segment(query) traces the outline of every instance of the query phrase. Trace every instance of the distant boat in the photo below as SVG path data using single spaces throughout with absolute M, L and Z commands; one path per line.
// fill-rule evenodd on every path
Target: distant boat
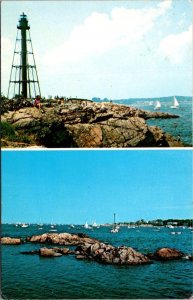
M 88 225 L 87 221 L 84 226 L 85 229 L 90 229 L 92 228 Z
M 74 224 L 71 224 L 70 226 L 71 228 L 75 228 Z
M 114 212 L 114 222 L 113 227 L 111 231 L 112 233 L 116 233 L 119 232 L 119 226 L 116 225 L 116 215 Z
M 19 225 L 23 228 L 25 228 L 29 227 L 29 225 L 24 223 L 24 224 Z
M 37 224 L 37 226 L 43 227 L 44 224 L 43 224 L 41 219 L 40 218 L 40 223 Z
M 135 226 L 130 226 L 129 224 L 128 229 L 133 229 L 137 227 Z
M 175 96 L 174 95 L 173 102 L 173 106 L 172 104 L 171 108 L 178 108 L 179 107 L 179 103 Z
M 97 228 L 98 226 L 96 222 L 95 221 L 92 225 L 92 227 Z
M 157 99 L 156 104 L 154 109 L 156 110 L 159 110 L 161 108 L 161 104 L 160 101 L 159 102 Z
M 166 225 L 167 228 L 174 228 L 174 226 L 172 225 Z
M 88 229 L 89 227 L 88 223 L 86 222 L 84 226 L 84 228 Z

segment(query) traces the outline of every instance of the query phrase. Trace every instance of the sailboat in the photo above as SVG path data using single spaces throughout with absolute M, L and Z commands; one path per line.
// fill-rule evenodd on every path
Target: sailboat
M 85 229 L 90 229 L 92 228 L 88 225 L 87 221 L 84 226 Z
M 159 102 L 157 99 L 156 104 L 154 109 L 156 110 L 159 110 L 161 108 L 161 104 L 160 101 Z
M 95 228 L 98 226 L 96 222 L 95 221 L 92 225 L 92 227 L 96 227 Z
M 55 227 L 54 223 L 53 225 L 50 225 L 51 228 L 53 228 L 48 231 L 52 232 L 56 232 L 57 230 Z
M 179 103 L 175 96 L 174 95 L 173 102 L 173 106 L 172 104 L 171 108 L 178 108 L 179 107 Z
M 119 226 L 116 225 L 115 218 L 116 214 L 114 212 L 114 220 L 113 229 L 111 231 L 112 233 L 116 233 L 119 232 Z
M 48 231 L 52 232 L 56 232 L 58 230 L 54 227 L 57 225 L 53 224 L 53 219 L 52 217 L 52 221 L 50 225 L 51 228 L 53 228 Z

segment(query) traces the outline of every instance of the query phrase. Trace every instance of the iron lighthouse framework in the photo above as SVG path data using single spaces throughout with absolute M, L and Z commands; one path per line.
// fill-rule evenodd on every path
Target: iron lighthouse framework
M 27 16 L 23 13 L 20 17 L 18 26 L 17 27 L 17 34 L 16 38 L 12 64 L 11 70 L 7 97 L 9 98 L 10 94 L 12 94 L 12 97 L 16 97 L 16 95 L 20 97 L 27 98 L 35 98 L 37 94 L 41 96 L 40 88 L 35 60 L 30 33 L 30 25 L 29 27 Z

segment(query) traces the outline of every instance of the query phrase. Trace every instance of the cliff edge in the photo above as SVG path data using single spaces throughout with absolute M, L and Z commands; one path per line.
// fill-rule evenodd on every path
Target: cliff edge
M 66 102 L 60 103 L 56 101 L 48 102 L 43 103 L 43 111 L 33 107 L 32 103 L 26 100 L 19 101 L 8 100 L 2 104 L 2 128 L 7 124 L 11 126 L 13 133 L 12 138 L 2 133 L 2 147 L 32 147 L 36 146 L 50 148 L 110 148 L 147 147 L 182 147 L 183 144 L 170 135 L 166 133 L 161 129 L 155 126 L 148 126 L 146 120 L 152 118 L 178 118 L 178 116 L 160 112 L 151 112 L 124 105 L 108 103 L 99 103 L 91 102 L 87 103 L 81 102 L 74 103 Z

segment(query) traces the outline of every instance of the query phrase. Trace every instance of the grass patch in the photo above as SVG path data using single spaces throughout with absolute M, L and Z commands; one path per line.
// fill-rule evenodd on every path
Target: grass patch
M 4 121 L 2 122 L 0 127 L 1 131 L 1 138 L 3 138 L 9 141 L 13 142 L 17 142 L 28 143 L 28 145 L 31 141 L 31 139 L 27 136 L 29 135 L 23 134 L 18 134 L 14 127 L 9 123 Z
M 14 138 L 16 135 L 14 128 L 10 123 L 3 121 L 5 122 L 1 122 L 1 137 L 4 138 Z

